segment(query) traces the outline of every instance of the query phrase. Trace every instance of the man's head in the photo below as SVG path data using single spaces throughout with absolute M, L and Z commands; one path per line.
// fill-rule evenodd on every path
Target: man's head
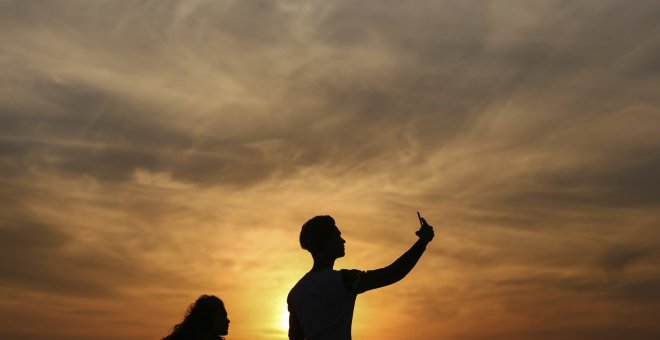
M 335 224 L 334 220 L 331 216 L 325 215 L 323 216 L 315 216 L 303 224 L 300 235 L 300 244 L 302 248 L 307 250 L 314 255 L 325 255 L 334 258 L 344 257 L 345 253 L 344 245 L 345 241 L 341 236 L 341 233 Z

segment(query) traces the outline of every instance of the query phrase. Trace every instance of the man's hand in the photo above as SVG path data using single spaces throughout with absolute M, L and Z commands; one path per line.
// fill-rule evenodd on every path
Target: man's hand
M 420 230 L 416 231 L 416 235 L 419 237 L 420 241 L 427 243 L 431 242 L 434 237 L 434 231 L 433 227 L 428 224 L 425 219 L 420 217 L 419 219 L 421 224 Z

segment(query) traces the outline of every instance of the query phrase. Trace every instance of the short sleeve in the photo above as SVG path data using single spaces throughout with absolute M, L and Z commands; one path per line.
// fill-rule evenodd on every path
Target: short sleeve
M 343 269 L 339 271 L 340 273 L 343 286 L 350 292 L 357 295 L 357 285 L 361 278 L 364 273 L 363 271 L 352 269 L 353 270 Z

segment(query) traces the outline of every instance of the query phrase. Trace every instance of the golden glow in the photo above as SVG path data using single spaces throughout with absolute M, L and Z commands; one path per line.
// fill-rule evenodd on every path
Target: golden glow
M 279 326 L 282 330 L 287 331 L 288 331 L 289 327 L 289 313 L 286 304 L 281 308 L 281 312 L 279 318 Z

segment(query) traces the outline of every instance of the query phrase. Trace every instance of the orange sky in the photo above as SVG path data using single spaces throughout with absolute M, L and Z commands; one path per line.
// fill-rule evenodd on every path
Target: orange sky
M 334 215 L 346 241 L 347 256 L 336 263 L 337 268 L 375 269 L 387 265 L 414 243 L 418 209 L 436 228 L 436 238 L 413 272 L 400 283 L 358 297 L 354 327 L 355 340 L 434 339 L 660 339 L 660 227 L 660 65 L 660 4 L 656 1 L 310 1 L 210 1 L 0 1 L 0 291 L 0 339 L 159 339 L 180 321 L 187 306 L 201 294 L 215 294 L 225 301 L 232 322 L 228 339 L 284 339 L 281 325 L 287 291 L 312 265 L 297 241 L 300 225 L 315 214 Z

